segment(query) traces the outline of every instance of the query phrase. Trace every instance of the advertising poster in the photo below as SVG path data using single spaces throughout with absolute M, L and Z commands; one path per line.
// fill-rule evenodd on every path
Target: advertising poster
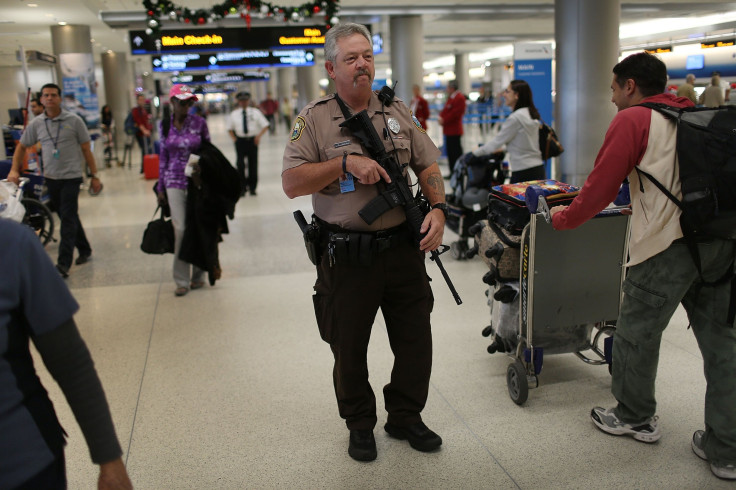
M 100 114 L 94 68 L 94 59 L 92 53 L 66 53 L 58 55 L 62 76 L 62 107 L 67 110 L 78 114 L 85 122 L 88 128 L 95 128 L 99 127 Z

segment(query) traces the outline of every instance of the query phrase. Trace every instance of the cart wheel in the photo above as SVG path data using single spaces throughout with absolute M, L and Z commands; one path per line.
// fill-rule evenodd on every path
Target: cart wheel
M 526 375 L 526 371 L 521 361 L 517 360 L 508 365 L 507 374 L 507 384 L 510 397 L 517 405 L 521 405 L 528 399 L 528 385 Z

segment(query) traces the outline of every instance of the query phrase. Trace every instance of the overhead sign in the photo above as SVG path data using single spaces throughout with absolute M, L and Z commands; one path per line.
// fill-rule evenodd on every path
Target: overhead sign
M 724 40 L 713 42 L 709 42 L 701 43 L 701 48 L 707 48 L 726 47 L 733 46 L 736 42 L 736 40 L 732 39 L 728 39 L 730 40 Z
M 57 57 L 53 55 L 44 53 L 34 50 L 25 50 L 26 60 L 29 63 L 38 63 L 42 64 L 55 65 L 57 62 Z M 21 62 L 20 51 L 16 51 L 16 59 Z
M 654 54 L 667 53 L 672 52 L 672 48 L 671 46 L 667 46 L 665 47 L 659 47 L 651 49 L 645 49 L 646 52 L 650 54 Z
M 297 49 L 288 50 L 254 50 L 231 52 L 223 52 L 207 54 L 196 53 L 166 54 L 152 57 L 153 72 L 192 71 L 245 69 L 250 68 L 282 66 L 309 66 L 314 65 L 314 54 L 313 50 Z
M 383 53 L 383 47 L 384 43 L 382 35 L 380 33 L 372 34 L 373 54 L 376 55 Z
M 252 71 L 254 72 L 232 73 L 219 73 L 197 74 L 187 74 L 174 76 L 170 77 L 173 84 L 212 84 L 235 83 L 249 81 L 269 81 L 270 75 L 266 72 L 262 72 Z
M 250 50 L 306 49 L 323 47 L 326 30 L 324 26 L 277 26 L 279 27 L 247 28 L 200 28 L 165 30 L 148 34 L 142 30 L 129 30 L 131 53 L 134 55 L 175 53 L 198 53 L 232 51 L 242 51 L 245 46 Z

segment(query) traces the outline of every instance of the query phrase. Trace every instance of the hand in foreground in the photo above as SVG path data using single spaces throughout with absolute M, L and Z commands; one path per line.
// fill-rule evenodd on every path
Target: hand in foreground
M 566 205 L 559 205 L 551 208 L 550 209 L 550 216 L 554 216 L 554 214 L 559 213 L 557 212 L 563 211 L 569 207 Z
M 158 204 L 163 206 L 164 205 L 166 204 L 167 200 L 166 193 L 161 191 L 158 191 L 157 194 Z
M 368 185 L 377 183 L 382 178 L 389 184 L 391 180 L 387 173 L 375 160 L 359 155 L 348 155 L 346 163 L 346 168 L 360 183 Z
M 442 243 L 445 221 L 444 213 L 438 209 L 434 209 L 427 214 L 420 229 L 421 233 L 426 233 L 426 236 L 420 241 L 420 249 L 425 252 L 433 251 L 439 248 Z
M 90 185 L 94 194 L 99 194 L 99 193 L 102 189 L 102 183 L 99 178 L 95 177 L 90 180 Z
M 98 480 L 98 490 L 132 490 L 133 487 L 121 458 L 100 465 L 100 474 Z
M 13 183 L 17 185 L 19 184 L 19 179 L 20 175 L 18 171 L 12 170 L 8 173 L 7 179 L 8 181 Z

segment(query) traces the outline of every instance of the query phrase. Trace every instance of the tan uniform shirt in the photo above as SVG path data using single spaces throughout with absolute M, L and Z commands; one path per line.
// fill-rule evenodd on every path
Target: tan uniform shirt
M 315 164 L 348 154 L 370 156 L 348 129 L 338 127 L 345 119 L 333 93 L 306 106 L 297 118 L 283 157 L 283 172 L 304 164 Z M 417 175 L 437 161 L 440 152 L 401 100 L 395 98 L 392 105 L 385 108 L 385 117 L 390 129 L 386 129 L 391 138 L 385 138 L 385 123 L 380 102 L 374 92 L 371 98 L 367 111 L 379 136 L 383 139 L 386 151 L 397 157 L 399 164 L 408 164 Z M 315 214 L 323 220 L 347 229 L 358 231 L 371 231 L 387 229 L 403 223 L 406 218 L 402 207 L 395 208 L 383 214 L 370 226 L 357 214 L 367 203 L 377 195 L 382 184 L 364 185 L 354 180 L 355 191 L 341 193 L 339 178 L 320 191 L 312 195 L 312 203 Z
M 686 97 L 691 100 L 694 104 L 698 104 L 697 96 L 693 85 L 686 82 L 679 86 L 676 93 L 677 97 Z

